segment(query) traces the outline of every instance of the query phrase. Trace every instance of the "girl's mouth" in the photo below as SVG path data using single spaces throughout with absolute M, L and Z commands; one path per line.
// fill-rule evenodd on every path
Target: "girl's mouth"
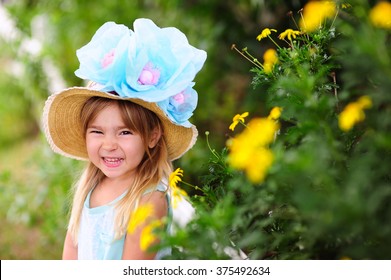
M 103 159 L 104 164 L 108 167 L 112 168 L 120 166 L 124 159 L 122 158 L 103 157 L 102 159 Z

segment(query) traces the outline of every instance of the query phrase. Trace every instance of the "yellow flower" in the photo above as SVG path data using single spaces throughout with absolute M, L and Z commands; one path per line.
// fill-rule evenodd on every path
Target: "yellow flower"
M 372 9 L 369 14 L 370 21 L 371 21 L 373 25 L 380 28 L 391 29 L 391 3 L 385 1 L 381 1 L 376 4 Z
M 170 174 L 169 179 L 169 183 L 170 187 L 174 187 L 175 188 L 177 187 L 177 183 L 182 181 L 181 177 L 183 177 L 183 170 L 179 168 L 178 168 Z
M 268 119 L 277 120 L 278 120 L 281 115 L 282 109 L 281 107 L 273 107 L 270 113 L 269 114 Z
M 357 103 L 351 103 L 347 105 L 343 111 L 339 116 L 339 126 L 343 131 L 347 131 L 351 130 L 354 125 L 358 122 L 362 121 L 365 117 L 364 113 L 360 107 Z
M 300 29 L 308 32 L 312 32 L 319 28 L 324 21 L 328 18 L 334 17 L 336 13 L 336 4 L 332 1 L 311 1 L 306 4 L 304 8 L 302 17 L 299 23 Z
M 253 161 L 249 164 L 246 166 L 245 171 L 249 179 L 254 183 L 256 183 L 264 181 L 267 172 L 271 165 L 272 165 L 274 157 L 272 152 L 269 149 L 260 147 L 254 151 L 253 157 Z
M 270 49 L 266 50 L 263 56 L 264 62 L 267 63 L 275 64 L 278 60 L 278 58 L 277 53 L 275 49 Z
M 187 198 L 188 196 L 186 192 L 177 186 L 177 183 L 182 181 L 181 177 L 183 177 L 183 170 L 179 168 L 178 167 L 175 171 L 170 174 L 169 179 L 169 184 L 171 188 L 171 199 L 173 207 L 175 210 L 177 207 L 179 202 L 185 197 Z
M 263 29 L 261 33 L 258 35 L 256 39 L 259 41 L 262 39 L 267 37 L 270 36 L 272 31 L 275 32 L 277 32 L 277 30 L 273 29 L 272 29 L 267 28 Z
M 153 205 L 151 204 L 145 204 L 140 206 L 132 213 L 127 230 L 129 233 L 133 233 L 140 224 L 144 222 L 149 217 L 150 217 L 154 210 Z
M 359 104 L 360 105 L 362 109 L 368 109 L 372 107 L 372 101 L 370 97 L 368 96 L 363 96 L 361 97 L 357 100 L 358 105 Z
M 359 98 L 356 102 L 349 103 L 340 114 L 338 120 L 339 126 L 344 132 L 351 130 L 355 124 L 364 120 L 365 116 L 364 109 L 368 109 L 372 106 L 372 102 L 370 98 L 371 97 L 365 96 Z
M 278 36 L 279 39 L 284 40 L 287 36 L 289 41 L 292 41 L 292 37 L 294 40 L 298 34 L 299 36 L 301 33 L 301 32 L 297 30 L 287 29 Z
M 162 222 L 159 220 L 154 220 L 143 228 L 141 233 L 140 240 L 140 247 L 143 251 L 147 251 L 150 246 L 157 240 L 157 237 L 154 232 L 156 229 L 162 226 Z
M 228 159 L 229 164 L 235 169 L 244 170 L 247 176 L 251 181 L 255 183 L 259 183 L 263 181 L 265 177 L 267 172 L 271 165 L 273 161 L 273 155 L 271 151 L 264 146 L 260 145 L 256 145 L 255 141 L 251 140 L 248 135 L 241 135 L 238 137 L 233 139 L 229 145 L 230 151 Z
M 264 72 L 266 73 L 270 73 L 272 70 L 274 66 L 278 61 L 278 58 L 276 50 L 272 49 L 268 49 L 264 54 L 263 56 L 264 62 L 263 67 L 264 65 Z
M 228 160 L 229 164 L 234 168 L 239 169 L 245 169 L 248 164 L 252 159 L 252 155 L 253 151 L 256 147 L 245 131 L 234 138 L 230 140 L 227 144 L 230 150 Z
M 229 150 L 228 163 L 234 168 L 244 170 L 251 181 L 255 183 L 259 183 L 263 181 L 265 176 L 273 161 L 273 154 L 267 147 L 274 139 L 275 132 L 278 130 L 279 126 L 275 121 L 267 118 L 253 118 L 248 124 L 245 130 L 227 143 Z
M 269 63 L 264 63 L 263 68 L 265 73 L 268 74 L 272 72 L 274 65 Z
M 179 202 L 181 202 L 184 198 L 188 196 L 186 192 L 183 190 L 179 188 L 177 188 L 177 190 L 173 192 L 172 193 L 172 205 L 175 210 L 178 206 Z
M 248 128 L 246 132 L 245 136 L 251 138 L 251 141 L 255 144 L 253 145 L 260 146 L 258 145 L 264 146 L 268 145 L 274 141 L 274 137 L 275 133 L 279 128 L 279 124 L 267 118 L 253 118 L 248 124 Z
M 182 189 L 178 187 L 172 187 L 171 198 L 173 208 L 175 209 L 178 207 L 178 203 L 184 199 L 184 198 L 188 198 L 188 194 Z
M 234 131 L 235 128 L 239 122 L 244 123 L 244 118 L 248 116 L 249 114 L 250 113 L 246 112 L 242 114 L 237 114 L 233 117 L 233 121 L 231 125 L 229 127 L 230 130 Z

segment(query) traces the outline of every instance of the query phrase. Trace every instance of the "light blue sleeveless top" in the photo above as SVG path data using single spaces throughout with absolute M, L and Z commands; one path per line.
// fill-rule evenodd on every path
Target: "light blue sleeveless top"
M 122 259 L 125 237 L 125 235 L 118 239 L 114 239 L 114 230 L 115 204 L 123 198 L 126 194 L 126 192 L 121 195 L 107 205 L 103 205 L 98 207 L 90 208 L 90 196 L 93 190 L 91 190 L 86 198 L 82 212 L 78 240 L 78 259 L 83 260 L 91 260 L 95 259 L 100 260 L 109 260 Z M 171 253 L 170 247 L 157 252 L 155 259 L 161 259 L 162 257 Z M 166 194 L 168 205 L 168 214 L 171 218 L 172 212 L 171 203 L 169 197 L 169 193 Z M 164 185 L 160 184 L 156 187 L 158 191 L 165 192 L 166 188 Z M 170 231 L 171 224 L 169 224 L 166 229 Z

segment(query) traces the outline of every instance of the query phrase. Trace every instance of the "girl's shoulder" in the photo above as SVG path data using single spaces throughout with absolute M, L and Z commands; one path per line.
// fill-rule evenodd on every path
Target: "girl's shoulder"
M 139 206 L 146 205 L 153 206 L 153 211 L 156 216 L 156 218 L 160 219 L 164 216 L 168 215 L 169 217 L 171 214 L 171 207 L 170 198 L 167 191 L 167 186 L 163 185 L 159 185 L 154 188 L 150 188 L 145 192 L 144 193 L 140 199 L 140 201 Z
M 140 201 L 141 204 L 146 203 L 150 203 L 154 204 L 155 207 L 161 208 L 161 211 L 165 212 L 165 214 L 171 215 L 171 202 L 170 195 L 168 191 L 168 185 L 163 182 L 160 182 L 157 186 L 147 189 L 143 194 Z
M 145 191 L 144 190 L 143 196 L 151 193 L 155 191 L 164 192 L 166 192 L 168 188 L 167 185 L 162 182 L 160 182 L 157 186 L 149 188 Z

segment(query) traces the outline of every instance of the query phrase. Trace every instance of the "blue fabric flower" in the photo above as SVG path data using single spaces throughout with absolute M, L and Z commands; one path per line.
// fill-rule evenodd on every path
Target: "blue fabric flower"
M 186 127 L 190 127 L 191 123 L 187 120 L 192 116 L 197 105 L 198 99 L 198 95 L 196 91 L 192 88 L 195 83 L 191 83 L 189 87 L 175 95 L 163 101 L 158 102 L 158 106 L 164 111 L 171 121 L 178 124 Z
M 137 19 L 134 23 L 134 32 L 125 26 L 110 22 L 104 24 L 96 33 L 88 44 L 77 51 L 80 65 L 79 69 L 75 72 L 78 77 L 90 80 L 102 85 L 102 91 L 115 91 L 121 97 L 139 98 L 149 102 L 156 102 L 173 122 L 189 127 L 191 125 L 188 121 L 197 104 L 197 93 L 193 88 L 195 75 L 200 71 L 206 59 L 206 52 L 190 45 L 186 37 L 181 31 L 174 27 L 162 28 L 156 26 L 150 19 Z
M 96 82 L 103 86 L 101 91 L 113 91 L 114 89 L 115 80 L 125 79 L 126 72 L 125 71 L 128 47 L 133 31 L 124 25 L 119 25 L 113 22 L 107 22 L 99 28 L 89 43 L 75 52 L 80 62 L 80 68 L 74 72 L 78 77 Z
M 114 87 L 127 97 L 137 97 L 152 102 L 162 101 L 184 90 L 195 77 L 196 73 L 200 70 L 206 59 L 206 53 L 190 45 L 185 35 L 177 29 L 172 27 L 164 28 L 159 28 L 150 19 L 137 19 L 134 23 L 134 36 L 132 37 L 135 47 L 129 48 L 129 55 L 126 67 L 126 81 L 122 81 Z M 153 76 L 152 69 L 160 77 L 149 83 L 143 83 L 141 78 L 147 71 L 148 76 Z

